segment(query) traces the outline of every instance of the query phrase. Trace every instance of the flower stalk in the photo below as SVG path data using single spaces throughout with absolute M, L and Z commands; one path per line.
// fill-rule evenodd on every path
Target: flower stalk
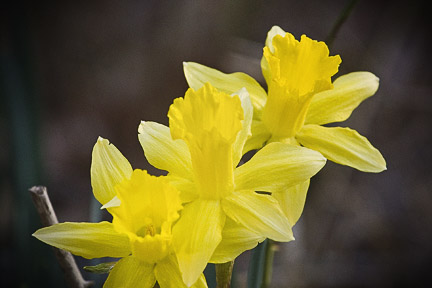
M 229 262 L 218 264 L 215 265 L 216 269 L 216 276 L 217 288 L 227 288 L 231 287 L 231 282 L 232 274 L 234 263 L 234 261 L 229 261 Z
M 263 276 L 262 288 L 270 287 L 271 281 L 272 280 L 273 262 L 275 253 L 278 249 L 278 247 L 277 242 L 274 241 L 268 238 L 268 242 L 266 246 L 264 263 Z

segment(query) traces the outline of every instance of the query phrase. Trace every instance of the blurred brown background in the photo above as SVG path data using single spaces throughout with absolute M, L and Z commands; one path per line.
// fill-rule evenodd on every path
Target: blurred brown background
M 96 221 L 102 217 L 93 202 L 89 174 L 92 148 L 98 136 L 106 137 L 119 148 L 135 168 L 144 168 L 156 173 L 146 162 L 137 138 L 137 127 L 142 119 L 168 124 L 167 111 L 173 99 L 184 95 L 187 88 L 182 69 L 182 61 L 194 61 L 228 72 L 242 71 L 250 74 L 263 83 L 259 63 L 267 31 L 275 24 L 299 37 L 303 34 L 318 40 L 325 40 L 342 11 L 350 1 L 245 1 L 109 1 L 15 2 L 1 10 L 0 155 L 0 266 L 2 287 L 62 287 L 64 281 L 50 249 L 30 236 L 40 225 L 26 189 L 37 184 L 46 184 L 60 221 Z M 273 287 L 427 287 L 432 259 L 432 155 L 431 45 L 425 1 L 365 1 L 358 2 L 339 32 L 331 48 L 331 55 L 340 54 L 343 60 L 338 75 L 354 71 L 371 71 L 380 78 L 380 87 L 376 95 L 362 104 L 342 126 L 349 126 L 367 137 L 382 153 L 388 162 L 388 170 L 380 174 L 367 174 L 330 163 L 313 179 L 303 216 L 295 228 L 296 242 L 281 245 L 275 260 Z M 236 262 L 236 287 L 245 287 L 249 252 Z M 80 265 L 89 265 L 82 259 L 78 259 Z

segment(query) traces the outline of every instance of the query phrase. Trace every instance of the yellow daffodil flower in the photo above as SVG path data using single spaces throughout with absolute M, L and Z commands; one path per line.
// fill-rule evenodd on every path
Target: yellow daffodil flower
M 179 212 L 182 208 L 178 190 L 174 187 L 163 177 L 150 176 L 146 171 L 137 169 L 133 170 L 127 160 L 114 145 L 110 145 L 108 140 L 99 138 L 93 150 L 91 172 L 94 197 L 114 216 L 112 223 L 104 221 L 99 223 L 76 223 L 66 222 L 37 230 L 33 235 L 40 240 L 48 244 L 86 258 L 115 257 L 121 257 L 109 274 L 103 287 L 153 287 L 157 281 L 160 287 L 187 287 L 183 282 L 176 257 L 172 248 L 172 225 L 179 217 Z M 192 287 L 207 287 L 204 276 L 200 275 Z
M 217 90 L 208 83 L 198 90 L 189 89 L 183 98 L 175 99 L 168 112 L 170 128 L 154 122 L 142 122 L 139 128 L 139 139 L 147 159 L 153 166 L 169 172 L 168 177 L 173 185 L 179 189 L 184 203 L 180 218 L 173 228 L 173 243 L 184 282 L 189 285 L 196 281 L 208 262 L 220 263 L 232 260 L 245 250 L 253 248 L 267 237 L 279 241 L 293 241 L 291 226 L 275 199 L 269 194 L 255 192 L 268 192 L 279 191 L 281 187 L 292 186 L 305 181 L 318 172 L 324 165 L 326 160 L 321 154 L 312 150 L 282 143 L 271 143 L 256 153 L 251 160 L 236 168 L 243 154 L 245 142 L 250 135 L 253 110 L 248 94 L 244 88 L 233 96 Z
M 361 102 L 375 93 L 379 83 L 378 78 L 370 72 L 354 72 L 338 77 L 333 84 L 330 79 L 337 71 L 341 60 L 339 56 L 330 56 L 326 43 L 315 41 L 303 35 L 300 41 L 296 40 L 293 35 L 284 31 L 275 25 L 268 33 L 261 63 L 262 71 L 268 87 L 268 93 L 251 77 L 243 73 L 226 74 L 214 69 L 192 62 L 184 63 L 184 71 L 189 86 L 194 89 L 199 89 L 204 83 L 209 82 L 218 89 L 227 93 L 232 93 L 244 86 L 248 91 L 254 108 L 254 120 L 252 124 L 252 136 L 246 143 L 244 152 L 262 147 L 262 143 L 269 143 L 278 141 L 306 147 L 320 152 L 329 160 L 367 172 L 380 172 L 386 169 L 386 162 L 378 150 L 371 145 L 369 141 L 355 130 L 339 127 L 325 127 L 320 125 L 346 120 Z M 309 183 L 305 182 L 284 192 L 275 194 L 293 226 L 301 214 Z

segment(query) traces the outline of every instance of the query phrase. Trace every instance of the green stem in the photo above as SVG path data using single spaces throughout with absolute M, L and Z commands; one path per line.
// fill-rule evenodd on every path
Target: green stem
M 247 285 L 248 288 L 258 288 L 262 287 L 265 262 L 265 256 L 267 248 L 268 242 L 268 238 L 260 244 L 254 248 L 251 256 L 251 260 L 249 265 Z
M 352 11 L 356 4 L 358 0 L 351 0 L 344 8 L 334 25 L 333 25 L 332 29 L 327 37 L 325 41 L 327 45 L 330 48 L 332 46 L 333 42 L 337 35 L 337 34 L 344 23 Z
M 278 248 L 277 243 L 274 241 L 269 239 L 267 240 L 268 242 L 266 247 L 265 256 L 265 260 L 264 264 L 263 275 L 262 288 L 265 288 L 270 286 L 272 278 L 272 274 L 273 268 L 272 270 L 273 265 L 274 255 Z
M 215 265 L 216 269 L 216 276 L 217 288 L 229 288 L 231 285 L 231 280 L 234 262 L 234 261 L 218 264 Z

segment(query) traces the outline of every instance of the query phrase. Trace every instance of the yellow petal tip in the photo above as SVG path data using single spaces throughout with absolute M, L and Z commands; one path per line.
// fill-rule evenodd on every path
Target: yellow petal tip
M 138 127 L 138 132 L 139 134 L 143 134 L 144 132 L 144 127 L 143 127 L 146 123 L 146 121 L 141 121 Z

